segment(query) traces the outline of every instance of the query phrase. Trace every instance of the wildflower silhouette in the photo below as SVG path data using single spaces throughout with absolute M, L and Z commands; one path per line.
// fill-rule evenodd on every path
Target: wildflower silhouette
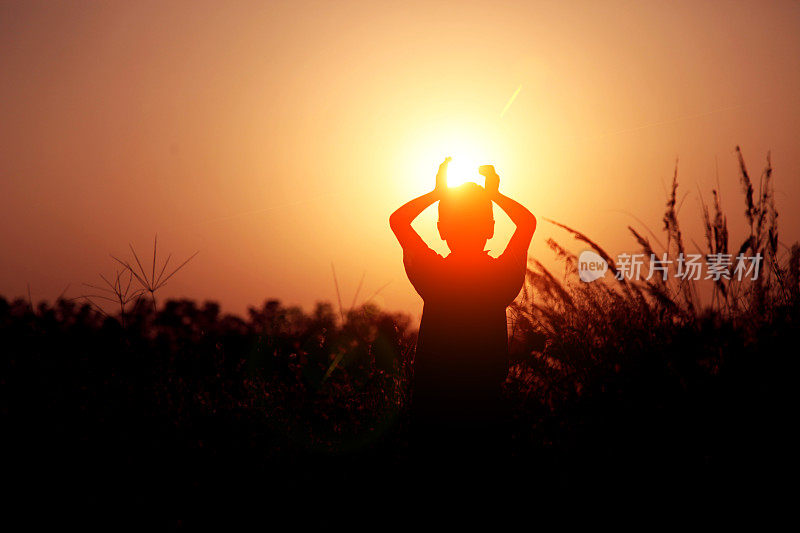
M 149 292 L 153 306 L 153 310 L 157 312 L 157 307 L 155 293 L 161 288 L 179 271 L 200 252 L 196 252 L 177 267 L 167 274 L 166 269 L 172 256 L 170 253 L 157 274 L 157 234 L 154 239 L 152 270 L 149 276 L 144 268 L 135 250 L 130 243 L 129 246 L 139 270 L 137 271 L 130 262 L 122 260 L 112 255 L 111 257 L 125 268 L 140 284 L 144 292 Z

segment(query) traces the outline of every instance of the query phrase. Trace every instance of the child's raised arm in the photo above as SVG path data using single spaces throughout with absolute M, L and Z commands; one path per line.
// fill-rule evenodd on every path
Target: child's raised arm
M 447 186 L 446 177 L 448 164 L 451 158 L 447 157 L 440 166 L 436 178 L 436 184 L 434 190 L 410 201 L 399 208 L 390 216 L 390 226 L 404 250 L 412 250 L 422 246 L 427 246 L 411 225 L 414 219 L 428 207 L 440 199 Z
M 509 217 L 516 226 L 515 231 L 508 244 L 504 253 L 509 252 L 515 257 L 521 260 L 523 264 L 527 264 L 527 252 L 535 230 L 537 222 L 535 216 L 521 204 L 499 192 L 499 177 L 491 166 L 485 172 L 485 188 L 490 197 Z

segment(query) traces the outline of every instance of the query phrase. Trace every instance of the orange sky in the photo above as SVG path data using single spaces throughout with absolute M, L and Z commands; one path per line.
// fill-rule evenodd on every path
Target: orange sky
M 660 229 L 666 185 L 678 156 L 682 190 L 689 193 L 681 212 L 686 231 L 700 244 L 698 189 L 709 198 L 717 168 L 733 241 L 739 243 L 744 227 L 734 148 L 739 143 L 754 175 L 761 170 L 767 150 L 772 150 L 782 237 L 786 244 L 800 238 L 800 150 L 800 2 L 198 2 L 25 2 L 2 2 L 0 9 L 0 295 L 23 296 L 29 282 L 34 300 L 53 299 L 69 284 L 68 297 L 82 294 L 81 282 L 95 283 L 115 269 L 109 253 L 126 255 L 129 241 L 147 256 L 156 232 L 164 249 L 182 258 L 199 249 L 200 253 L 161 294 L 221 301 L 225 311 L 241 312 L 271 296 L 309 308 L 316 300 L 336 300 L 330 264 L 335 264 L 346 305 L 365 271 L 363 298 L 389 282 L 377 299 L 381 305 L 418 314 L 422 305 L 404 275 L 400 249 L 388 227 L 388 215 L 401 203 L 430 189 L 438 163 L 446 155 L 482 158 L 497 166 L 503 190 L 536 213 L 581 229 L 614 253 L 636 250 L 626 228 L 637 216 L 655 231 Z M 550 261 L 544 238 L 565 235 L 541 221 L 530 253 Z M 438 251 L 446 250 L 434 231 L 435 211 L 428 210 L 416 226 Z M 497 211 L 498 231 L 488 248 L 499 254 L 512 228 Z M 510 96 L 521 86 L 518 96 L 501 118 Z

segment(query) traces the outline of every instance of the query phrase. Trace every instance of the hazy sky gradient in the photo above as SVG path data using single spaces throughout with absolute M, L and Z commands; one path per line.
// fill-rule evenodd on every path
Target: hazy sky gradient
M 579 228 L 614 253 L 637 250 L 626 228 L 637 217 L 659 232 L 667 185 L 678 157 L 685 232 L 701 244 L 699 191 L 708 199 L 718 176 L 734 244 L 745 232 L 734 147 L 740 143 L 752 174 L 759 175 L 767 150 L 772 150 L 783 243 L 800 238 L 800 2 L 197 2 L 3 2 L 0 11 L 0 295 L 24 296 L 29 282 L 34 300 L 53 299 L 70 283 L 69 297 L 115 270 L 108 253 L 126 255 L 129 242 L 149 258 L 154 233 L 176 260 L 201 252 L 164 290 L 163 295 L 219 300 L 226 311 L 239 312 L 272 296 L 308 308 L 317 300 L 336 300 L 330 264 L 334 263 L 348 305 L 364 272 L 363 298 L 390 281 L 377 300 L 382 306 L 419 313 L 421 303 L 403 274 L 401 251 L 389 229 L 388 216 L 398 205 L 431 188 L 439 160 L 460 150 L 496 164 L 504 191 L 539 215 Z M 580 249 L 542 220 L 530 252 L 549 264 L 552 255 L 543 241 L 550 235 Z M 430 243 L 445 251 L 435 234 L 435 210 L 428 210 L 417 224 Z M 508 221 L 497 212 L 498 233 L 488 246 L 497 256 L 511 232 Z M 520 94 L 502 118 L 501 111 L 520 84 Z

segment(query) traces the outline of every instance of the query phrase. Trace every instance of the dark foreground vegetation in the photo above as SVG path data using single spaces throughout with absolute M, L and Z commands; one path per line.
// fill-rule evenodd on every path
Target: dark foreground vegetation
M 310 313 L 269 300 L 243 318 L 221 314 L 217 304 L 178 300 L 155 306 L 152 291 L 121 303 L 121 313 L 102 312 L 88 303 L 61 299 L 54 304 L 0 300 L 1 414 L 10 483 L 21 497 L 124 504 L 158 501 L 166 503 L 268 505 L 276 494 L 299 503 L 344 494 L 371 492 L 401 514 L 408 498 L 437 475 L 421 480 L 409 467 L 406 414 L 413 371 L 414 326 L 408 317 L 365 305 L 345 313 L 321 303 Z M 800 247 L 780 245 L 768 166 L 755 188 L 742 161 L 741 171 L 750 236 L 730 249 L 763 254 L 762 276 L 754 281 L 720 280 L 701 299 L 695 286 L 672 277 L 666 281 L 605 280 L 585 285 L 577 280 L 575 256 L 552 240 L 547 244 L 563 260 L 567 275 L 561 280 L 532 260 L 526 289 L 510 311 L 514 360 L 505 391 L 513 417 L 497 486 L 468 488 L 524 494 L 565 489 L 609 496 L 609 491 L 705 494 L 762 492 L 779 483 L 788 465 L 800 315 Z M 677 177 L 664 215 L 664 242 L 654 244 L 633 229 L 634 238 L 645 251 L 686 251 L 677 216 Z M 707 253 L 728 252 L 728 226 L 715 191 L 712 211 L 704 210 Z M 562 226 L 579 240 L 614 264 L 609 255 L 585 235 Z

